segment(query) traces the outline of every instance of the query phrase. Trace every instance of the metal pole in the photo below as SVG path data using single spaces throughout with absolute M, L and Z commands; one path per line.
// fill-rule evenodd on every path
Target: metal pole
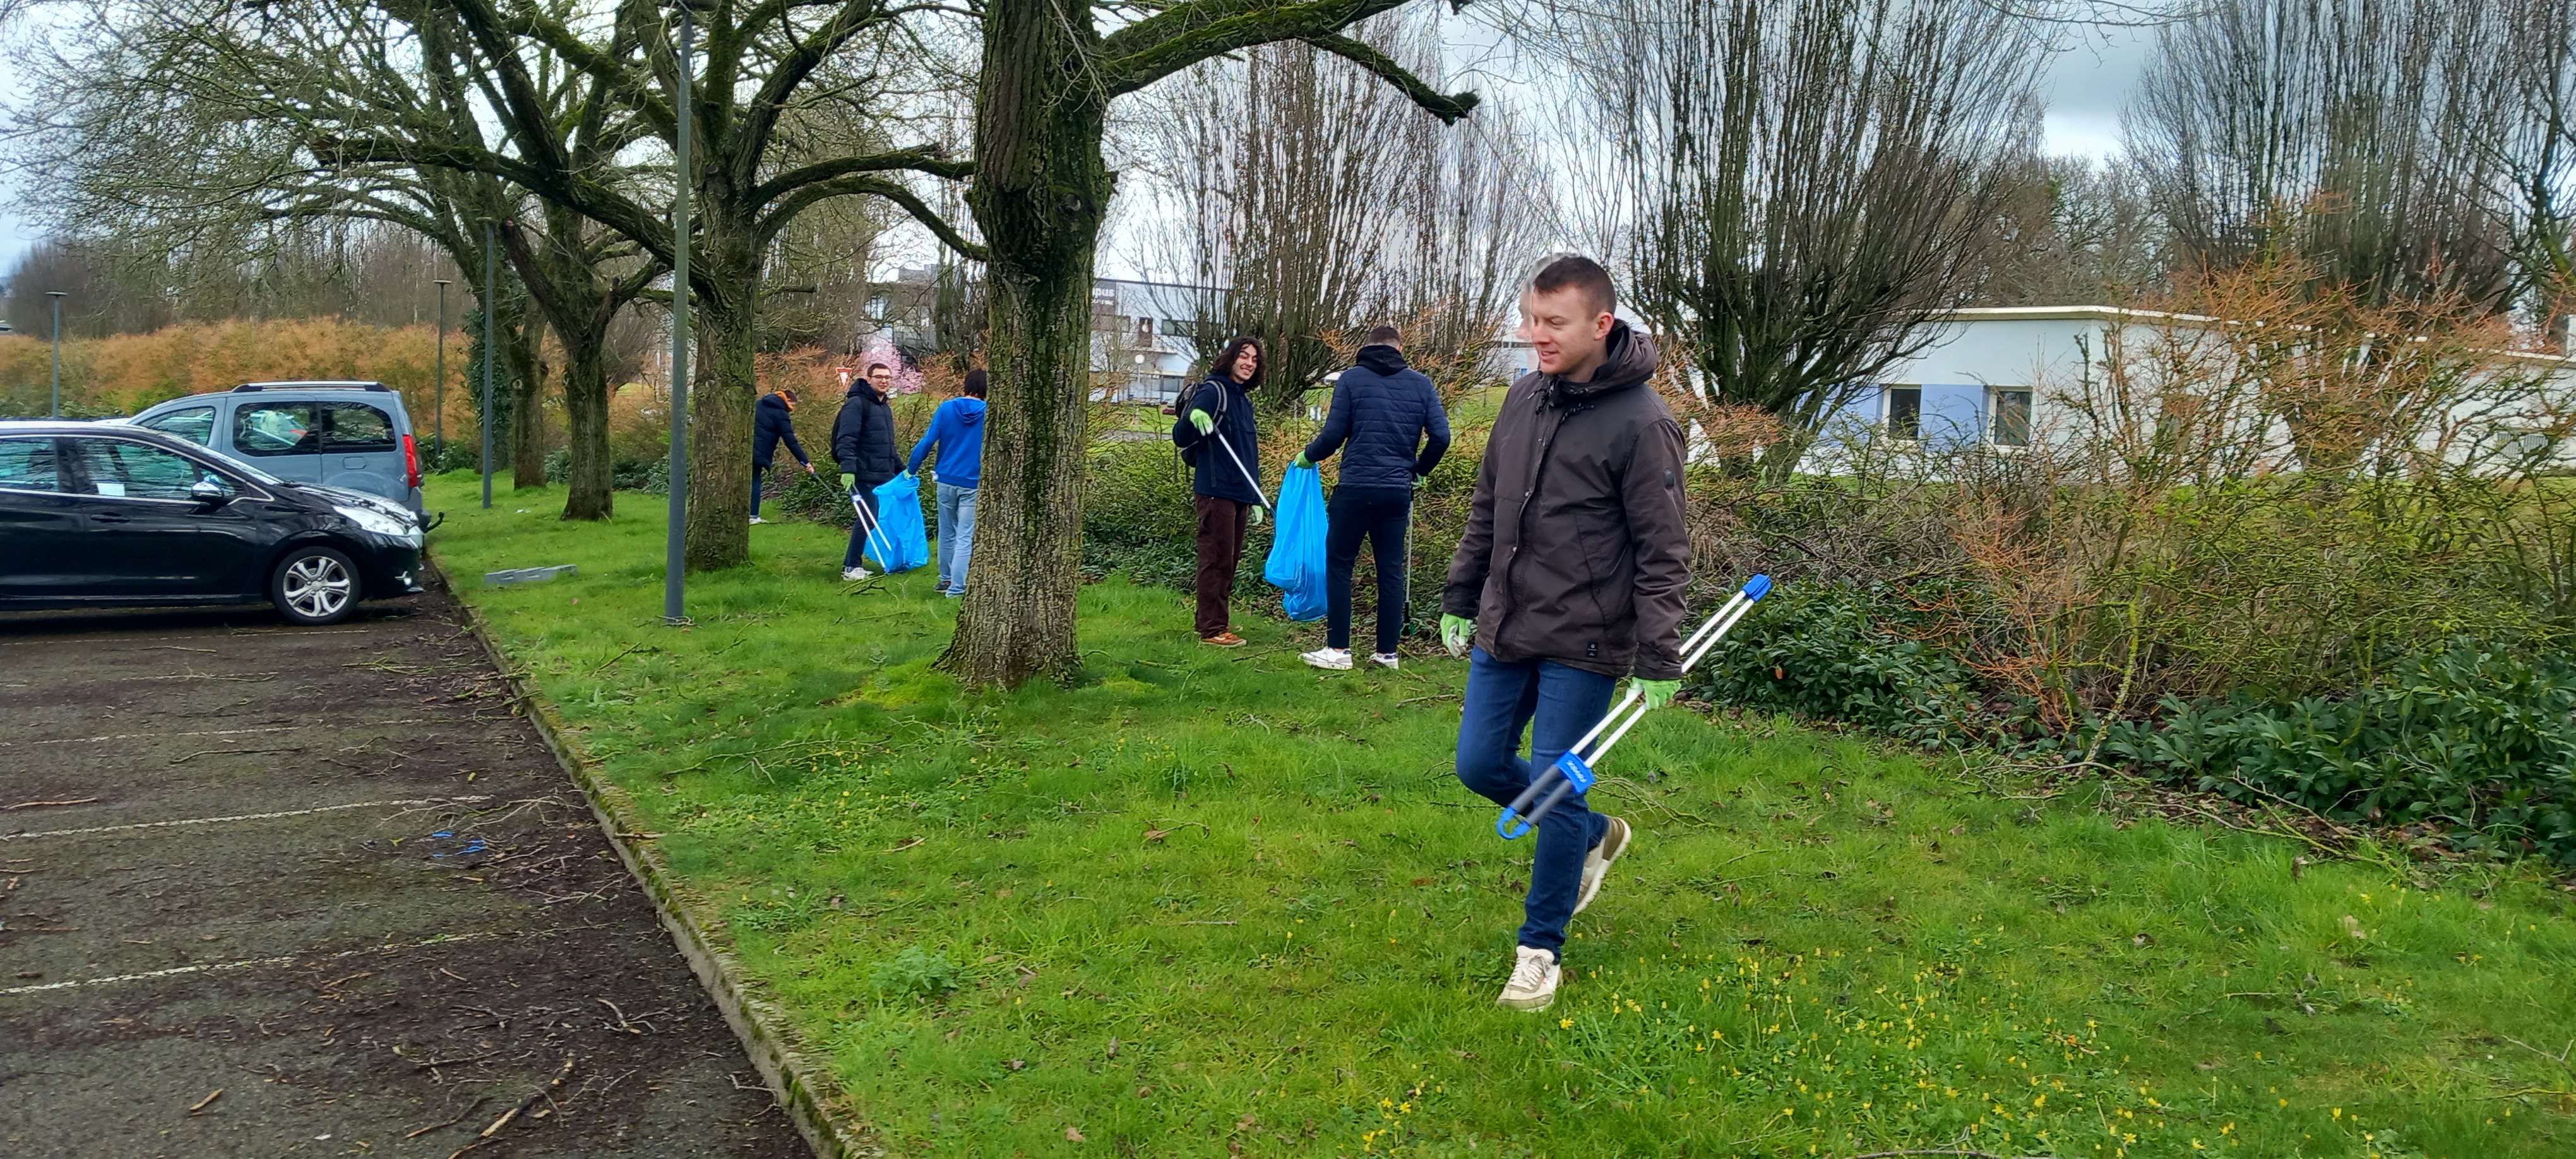
M 675 201 L 672 213 L 673 257 L 671 328 L 670 428 L 668 510 L 664 612 L 666 623 L 685 624 L 684 606 L 685 530 L 687 504 L 687 375 L 689 311 L 690 192 L 693 181 L 692 156 L 691 57 L 694 22 L 689 0 L 681 0 L 676 59 Z
M 446 297 L 450 279 L 435 279 L 438 289 L 438 316 L 434 422 L 436 430 L 436 442 L 442 462 L 445 454 L 443 418 L 444 376 L 444 338 L 447 325 Z
M 483 299 L 483 345 L 481 434 L 482 508 L 492 508 L 492 468 L 494 433 L 493 424 L 494 388 L 495 304 L 497 300 L 496 223 L 487 220 L 485 232 L 485 289 Z
M 46 294 L 52 300 L 52 393 L 49 418 L 60 419 L 60 368 L 61 312 L 62 300 L 67 292 L 51 291 Z

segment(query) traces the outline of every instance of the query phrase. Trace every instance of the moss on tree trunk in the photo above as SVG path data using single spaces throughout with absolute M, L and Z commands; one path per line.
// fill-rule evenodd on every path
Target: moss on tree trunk
M 1012 685 L 1035 675 L 1068 680 L 1080 669 L 1075 633 L 1090 382 L 1093 251 L 1114 183 L 1102 159 L 1106 101 L 1079 66 L 1095 39 L 1087 21 L 1068 23 L 1045 0 L 992 0 L 986 19 L 985 57 L 978 103 L 976 183 L 967 198 L 988 245 L 990 416 L 969 590 L 954 640 L 940 665 L 971 685 Z
M 698 287 L 691 311 L 693 338 L 689 441 L 689 487 L 685 558 L 689 571 L 701 571 L 736 566 L 748 558 L 752 425 L 756 394 L 755 288 L 760 276 L 760 259 L 749 224 L 720 212 L 718 199 L 710 193 L 702 233 L 704 273 L 691 278 Z

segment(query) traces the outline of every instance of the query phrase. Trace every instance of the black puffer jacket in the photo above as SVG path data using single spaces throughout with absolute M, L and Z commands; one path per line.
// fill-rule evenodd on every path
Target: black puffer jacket
M 1340 486 L 1376 489 L 1409 489 L 1415 476 L 1428 475 L 1445 454 L 1452 439 L 1448 422 L 1432 382 L 1424 375 L 1410 368 L 1399 349 L 1388 345 L 1363 346 L 1354 365 L 1338 377 L 1323 428 L 1305 450 L 1308 461 L 1321 462 L 1348 445 L 1339 476 Z
M 1223 376 L 1213 375 L 1190 392 L 1171 433 L 1176 447 L 1197 448 L 1193 484 L 1193 494 L 1228 499 L 1247 504 L 1263 504 L 1255 404 L 1247 387 Z M 1192 409 L 1207 411 L 1217 421 L 1211 436 L 1202 436 L 1187 418 Z M 1230 458 L 1225 448 L 1213 444 L 1219 438 L 1236 453 Z
M 1652 341 L 1619 321 L 1611 330 L 1605 362 L 1588 382 L 1574 383 L 1534 371 L 1511 386 L 1483 456 L 1468 527 L 1454 557 L 1442 600 L 1445 613 L 1477 619 L 1477 644 L 1498 660 L 1552 659 L 1586 671 L 1656 680 L 1680 678 L 1679 634 L 1691 552 L 1683 506 L 1684 437 L 1649 380 L 1657 360 Z
M 891 411 L 885 396 L 877 393 L 868 380 L 855 380 L 835 420 L 832 451 L 841 471 L 855 475 L 860 486 L 868 489 L 889 480 L 902 471 L 902 460 L 897 456 Z

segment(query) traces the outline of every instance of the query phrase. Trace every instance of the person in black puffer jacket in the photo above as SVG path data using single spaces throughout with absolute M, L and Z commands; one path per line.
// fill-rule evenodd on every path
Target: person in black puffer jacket
M 1377 569 L 1378 600 L 1375 662 L 1390 669 L 1398 666 L 1396 650 L 1407 604 L 1404 563 L 1414 488 L 1440 462 L 1452 440 L 1447 418 L 1431 380 L 1405 363 L 1397 328 L 1383 324 L 1371 331 L 1353 366 L 1338 376 L 1323 429 L 1292 465 L 1307 468 L 1346 448 L 1338 483 L 1327 505 L 1328 620 L 1326 648 L 1302 656 L 1312 666 L 1335 670 L 1349 669 L 1352 604 L 1351 580 L 1362 538 L 1370 541 Z
M 862 564 L 867 530 L 876 518 L 874 488 L 894 478 L 903 468 L 897 455 L 888 393 L 893 381 L 893 369 L 882 362 L 869 366 L 865 378 L 854 381 L 834 424 L 833 451 L 842 473 L 842 483 L 866 509 L 866 517 L 855 520 L 843 567 L 843 579 L 855 581 L 869 577 Z

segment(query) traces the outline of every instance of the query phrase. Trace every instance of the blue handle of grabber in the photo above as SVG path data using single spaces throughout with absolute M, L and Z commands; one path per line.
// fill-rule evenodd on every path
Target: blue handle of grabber
M 1563 784 L 1551 784 L 1544 772 L 1509 805 L 1501 810 L 1496 823 L 1497 835 L 1509 841 L 1525 834 L 1570 793 L 1587 792 L 1597 778 L 1591 767 L 1577 754 L 1567 751 L 1549 768 L 1563 777 Z M 1775 586 L 1768 574 L 1757 574 L 1749 579 L 1740 590 L 1748 602 L 1759 603 Z M 1532 808 L 1531 803 L 1544 789 L 1552 790 Z M 1520 811 L 1525 808 L 1532 809 L 1525 817 Z
M 1585 793 L 1595 782 L 1596 774 L 1582 758 L 1573 752 L 1566 752 L 1549 769 L 1561 776 L 1561 782 L 1551 784 L 1544 773 L 1510 805 L 1502 810 L 1495 825 L 1497 834 L 1507 840 L 1515 839 L 1525 834 L 1570 793 Z M 1543 789 L 1551 790 L 1525 817 L 1520 813 Z

